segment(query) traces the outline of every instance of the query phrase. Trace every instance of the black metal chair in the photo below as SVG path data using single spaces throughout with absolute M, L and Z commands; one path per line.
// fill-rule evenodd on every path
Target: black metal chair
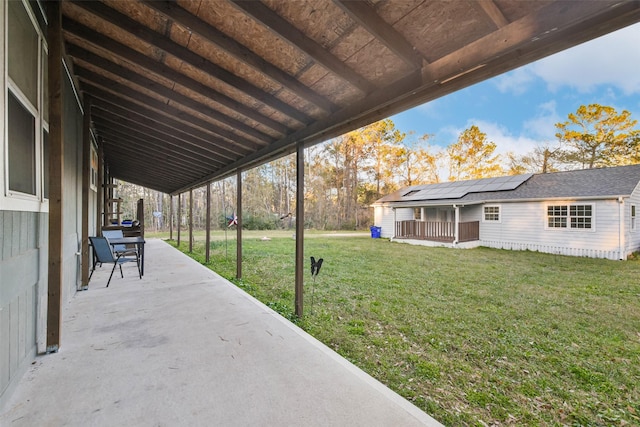
M 93 249 L 96 262 L 103 264 L 113 263 L 114 265 L 108 280 L 106 288 L 108 287 L 116 266 L 120 266 L 121 276 L 123 279 L 122 264 L 129 262 L 136 262 L 140 279 L 142 278 L 139 258 L 137 255 L 133 258 L 128 257 L 123 253 L 119 253 L 115 255 L 107 238 L 103 237 L 89 237 Z M 95 262 L 94 267 L 89 277 L 89 281 L 95 269 Z

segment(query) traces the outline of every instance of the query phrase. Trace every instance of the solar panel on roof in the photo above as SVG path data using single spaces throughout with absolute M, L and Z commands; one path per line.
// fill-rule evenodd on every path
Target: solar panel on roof
M 524 174 L 522 175 L 510 176 L 490 178 L 474 180 L 447 182 L 427 185 L 417 191 L 413 190 L 406 193 L 402 200 L 426 200 L 449 199 L 458 199 L 470 193 L 489 192 L 498 191 L 513 190 L 532 176 L 532 174 Z

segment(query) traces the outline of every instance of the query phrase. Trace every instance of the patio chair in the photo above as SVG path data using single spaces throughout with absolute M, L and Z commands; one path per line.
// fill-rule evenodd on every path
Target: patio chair
M 113 263 L 114 265 L 108 280 L 106 287 L 108 287 L 116 266 L 120 267 L 121 276 L 123 279 L 122 264 L 129 262 L 136 262 L 140 279 L 142 277 L 139 258 L 136 253 L 135 258 L 126 257 L 124 253 L 115 254 L 112 250 L 111 246 L 107 238 L 103 237 L 89 237 L 93 248 L 96 261 L 102 264 L 107 263 L 105 264 Z M 95 266 L 89 277 L 89 281 L 95 269 Z
M 137 248 L 135 247 L 128 247 L 123 244 L 119 244 L 115 245 L 112 245 L 114 251 L 116 255 L 121 254 L 128 256 L 134 256 L 138 257 Z M 108 239 L 121 238 L 125 237 L 122 230 L 102 230 L 102 236 Z

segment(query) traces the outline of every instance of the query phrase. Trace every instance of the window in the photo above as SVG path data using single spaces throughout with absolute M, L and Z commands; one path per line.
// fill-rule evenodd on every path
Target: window
M 97 185 L 98 163 L 98 156 L 95 149 L 93 145 L 91 145 L 90 154 L 91 152 L 90 159 L 90 187 L 93 191 L 97 191 Z
M 589 205 L 576 205 L 574 206 L 570 206 L 570 220 L 571 228 L 586 229 L 590 229 L 591 227 L 592 207 Z
M 631 205 L 631 213 L 630 217 L 631 221 L 630 227 L 632 231 L 636 230 L 636 205 Z
M 405 197 L 413 195 L 419 192 L 421 190 L 412 190 L 408 192 L 403 195 L 403 197 Z
M 6 72 L 0 79 L 0 92 L 4 98 L 4 102 L 0 102 L 0 109 L 4 104 L 4 111 L 0 111 L 0 119 L 5 125 L 4 135 L 0 137 L 0 162 L 0 169 L 7 171 L 0 178 L 0 208 L 5 209 L 35 211 L 48 209 L 42 203 L 48 195 L 48 177 L 45 169 L 48 163 L 47 84 L 47 53 L 46 40 L 30 5 L 37 4 L 24 1 L 10 1 L 0 5 L 3 9 L 0 18 L 4 20 L 4 25 L 0 26 L 4 32 L 0 34 L 0 41 L 6 46 L 5 55 L 1 58 L 3 67 Z M 42 13 L 38 7 L 35 13 Z
M 36 194 L 36 185 L 35 172 L 36 164 L 35 141 L 35 118 L 9 91 L 8 100 L 7 112 L 9 176 L 9 190 L 34 195 Z M 12 165 L 20 165 L 20 167 L 12 167 Z
M 485 222 L 499 222 L 500 220 L 500 206 L 492 205 L 488 205 L 490 206 L 484 206 L 484 213 L 483 218 Z
M 582 229 L 592 229 L 592 225 L 593 209 L 592 205 L 555 205 L 547 207 L 547 224 L 548 228 L 559 228 Z

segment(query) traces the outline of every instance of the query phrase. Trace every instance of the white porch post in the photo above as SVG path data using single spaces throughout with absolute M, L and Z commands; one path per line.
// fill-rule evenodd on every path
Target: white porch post
M 460 213 L 459 208 L 457 205 L 453 205 L 454 211 L 454 238 L 453 245 L 457 244 L 459 240 L 459 223 Z
M 397 208 L 393 207 L 394 221 L 394 227 L 393 238 L 397 237 L 397 224 L 396 209 Z

